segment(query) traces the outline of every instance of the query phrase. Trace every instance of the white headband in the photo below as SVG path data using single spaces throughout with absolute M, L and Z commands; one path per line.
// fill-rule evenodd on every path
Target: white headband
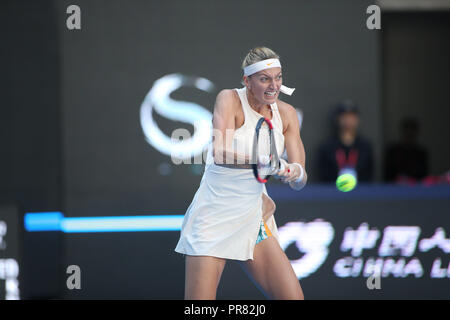
M 257 72 L 270 68 L 279 67 L 281 68 L 281 65 L 279 59 L 266 59 L 253 64 L 248 66 L 244 68 L 244 74 L 245 76 L 249 76 Z M 294 92 L 295 88 L 289 88 L 283 85 L 282 85 L 280 89 L 281 92 L 285 94 L 290 95 Z

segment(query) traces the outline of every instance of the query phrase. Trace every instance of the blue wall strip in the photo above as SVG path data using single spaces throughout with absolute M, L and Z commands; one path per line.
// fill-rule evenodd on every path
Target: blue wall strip
M 61 212 L 43 212 L 41 213 L 26 213 L 24 221 L 26 231 L 60 231 L 61 225 L 61 221 L 65 218 Z
M 148 231 L 174 231 L 181 230 L 181 226 L 185 215 L 171 215 L 149 216 L 128 216 L 106 217 L 87 217 L 65 218 L 61 212 L 49 212 L 45 213 L 25 213 L 25 229 L 28 231 L 61 231 L 67 233 L 113 232 L 125 232 Z

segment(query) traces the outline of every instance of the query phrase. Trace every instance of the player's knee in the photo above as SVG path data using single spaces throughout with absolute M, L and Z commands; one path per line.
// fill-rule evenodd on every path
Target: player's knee
M 305 300 L 303 292 L 300 286 L 294 285 L 289 289 L 291 290 L 286 290 L 280 299 L 285 300 Z
M 300 288 L 300 294 L 299 292 L 297 300 L 305 300 L 305 298 L 302 290 Z

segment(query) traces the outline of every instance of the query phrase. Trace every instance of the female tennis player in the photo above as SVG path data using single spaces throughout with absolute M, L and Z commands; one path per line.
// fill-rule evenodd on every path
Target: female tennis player
M 278 170 L 276 174 L 285 183 L 297 190 L 306 183 L 307 177 L 305 170 L 305 150 L 300 136 L 299 123 L 295 108 L 278 99 L 280 92 L 291 95 L 294 90 L 282 85 L 282 70 L 278 55 L 267 47 L 256 47 L 249 52 L 242 63 L 244 88 L 227 89 L 221 90 L 217 96 L 214 109 L 213 120 L 214 137 L 212 145 L 209 150 L 204 173 L 199 187 L 184 217 L 180 237 L 175 251 L 185 255 L 185 299 L 216 299 L 217 289 L 226 261 L 236 260 L 260 291 L 269 299 L 304 299 L 303 292 L 289 260 L 279 244 L 277 226 L 274 218 L 275 204 L 268 195 L 265 184 L 257 181 L 251 168 L 251 151 L 240 146 L 252 146 L 256 123 L 262 117 L 266 117 L 272 121 L 277 151 L 280 157 L 286 148 L 288 162 L 284 160 L 284 169 Z M 231 156 L 233 163 L 226 161 Z

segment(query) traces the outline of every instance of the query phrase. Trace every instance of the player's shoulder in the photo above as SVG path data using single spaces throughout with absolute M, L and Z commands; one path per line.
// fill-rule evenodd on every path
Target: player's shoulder
M 296 109 L 290 104 L 279 99 L 277 100 L 277 104 L 280 114 L 281 114 L 289 118 L 290 117 L 295 116 L 296 118 Z
M 235 89 L 221 89 L 217 95 L 217 98 L 223 99 L 234 100 L 239 100 L 238 94 L 237 93 Z
M 235 108 L 240 102 L 239 96 L 238 95 L 235 89 L 221 89 L 217 95 L 216 100 L 216 105 L 220 107 L 227 108 Z

